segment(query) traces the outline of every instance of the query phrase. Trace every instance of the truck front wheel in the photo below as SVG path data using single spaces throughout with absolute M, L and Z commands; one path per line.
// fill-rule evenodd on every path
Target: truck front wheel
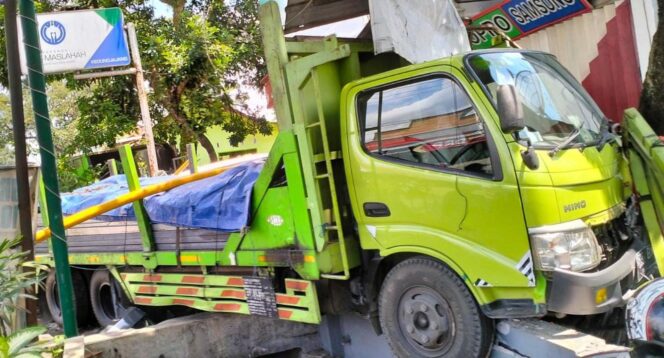
M 482 314 L 473 297 L 463 282 L 451 269 L 437 261 L 424 257 L 415 257 L 403 261 L 390 270 L 382 286 L 379 298 L 379 313 L 382 330 L 386 333 L 389 344 L 394 354 L 399 357 L 486 357 L 493 338 L 493 323 Z

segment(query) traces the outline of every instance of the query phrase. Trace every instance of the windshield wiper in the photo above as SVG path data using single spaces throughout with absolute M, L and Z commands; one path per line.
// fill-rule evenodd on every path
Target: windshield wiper
M 581 130 L 584 126 L 586 122 L 582 122 L 582 124 L 577 128 L 562 142 L 548 152 L 548 154 L 552 157 L 556 155 L 561 149 L 567 146 L 573 141 L 581 134 Z

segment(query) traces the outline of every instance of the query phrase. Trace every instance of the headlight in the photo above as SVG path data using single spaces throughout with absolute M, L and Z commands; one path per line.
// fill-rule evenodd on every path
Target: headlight
M 564 269 L 574 271 L 584 271 L 595 267 L 600 263 L 601 257 L 601 249 L 598 244 L 595 236 L 590 227 L 581 220 L 576 220 L 566 223 L 540 227 L 529 229 L 529 234 L 532 246 L 535 266 L 539 269 L 545 271 L 550 271 L 556 268 Z

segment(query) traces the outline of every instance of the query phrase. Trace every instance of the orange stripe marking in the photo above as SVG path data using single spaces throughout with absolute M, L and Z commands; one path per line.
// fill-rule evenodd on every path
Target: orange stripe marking
M 241 309 L 241 305 L 239 304 L 219 303 L 214 306 L 214 309 L 218 311 L 237 311 Z
M 278 304 L 293 305 L 298 304 L 300 300 L 300 298 L 298 297 L 281 295 L 277 295 L 276 297 L 276 301 Z
M 160 275 L 144 275 L 143 277 L 143 281 L 150 282 L 159 282 L 162 280 L 162 276 Z
M 196 295 L 200 289 L 196 288 L 184 287 L 180 287 L 176 289 L 176 294 L 189 295 Z
M 147 305 L 151 304 L 152 300 L 153 299 L 141 297 L 136 297 L 135 299 L 135 303 L 141 305 L 139 304 Z
M 286 288 L 298 291 L 304 291 L 308 288 L 309 284 L 308 282 L 296 281 L 287 281 L 286 284 Z
M 241 291 L 233 290 L 223 290 L 221 293 L 221 297 L 232 297 L 240 299 L 244 299 L 245 297 L 245 293 Z
M 242 278 L 236 277 L 232 277 L 228 279 L 227 284 L 227 285 L 238 286 L 243 286 L 244 283 Z
M 184 276 L 181 281 L 183 283 L 204 283 L 205 279 L 205 277 L 203 276 Z
M 141 293 L 152 294 L 156 293 L 157 289 L 157 286 L 139 286 L 137 290 L 137 293 Z
M 176 305 L 181 305 L 190 306 L 194 304 L 194 301 L 192 300 L 186 299 L 174 298 L 173 300 L 173 304 Z
M 279 318 L 282 319 L 286 319 L 286 320 L 290 319 L 293 313 L 292 311 L 288 310 L 279 309 L 278 312 Z

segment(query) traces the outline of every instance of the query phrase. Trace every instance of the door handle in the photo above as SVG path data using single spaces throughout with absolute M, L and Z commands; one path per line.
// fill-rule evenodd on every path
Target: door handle
M 390 211 L 387 205 L 383 203 L 375 202 L 368 202 L 363 204 L 364 214 L 369 217 L 387 217 L 391 215 Z

